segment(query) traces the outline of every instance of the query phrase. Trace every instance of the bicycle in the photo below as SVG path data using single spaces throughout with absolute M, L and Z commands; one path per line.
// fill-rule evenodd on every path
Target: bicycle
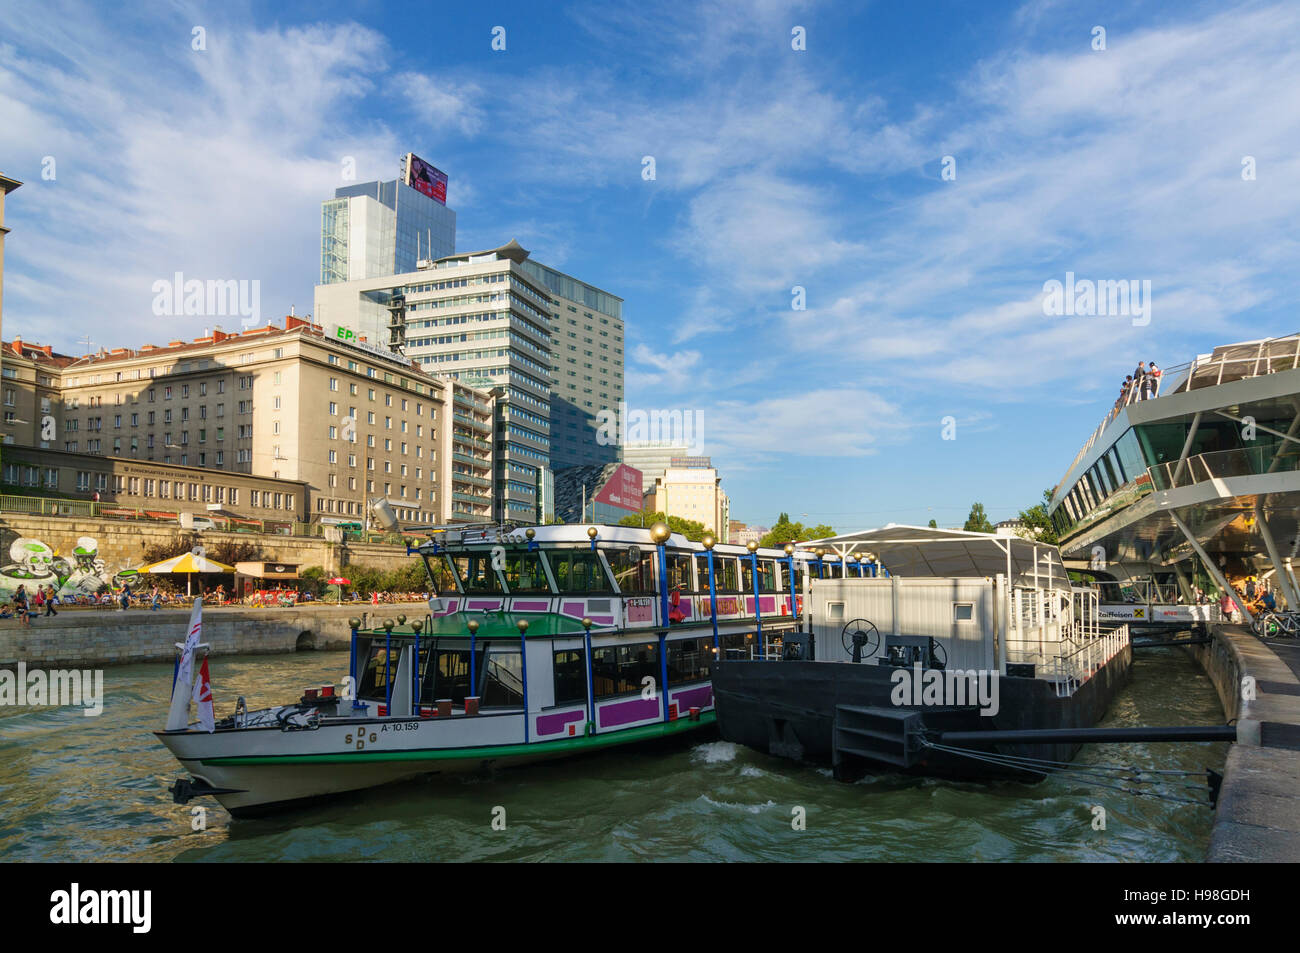
M 1266 611 L 1254 619 L 1251 626 L 1253 633 L 1262 638 L 1291 638 L 1300 637 L 1300 613 L 1288 611 Z

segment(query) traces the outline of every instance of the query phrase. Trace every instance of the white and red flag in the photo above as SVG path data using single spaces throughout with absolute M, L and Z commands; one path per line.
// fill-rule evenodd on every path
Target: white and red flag
M 202 628 L 202 598 L 195 598 L 186 638 L 177 664 L 172 691 L 166 730 L 185 730 L 188 726 L 189 703 L 191 698 L 193 677 L 193 660 L 195 651 L 201 640 Z
M 213 700 L 209 675 L 208 660 L 205 655 L 201 663 L 198 679 L 194 682 L 193 695 L 200 724 L 207 732 L 211 733 L 215 731 L 215 720 Z

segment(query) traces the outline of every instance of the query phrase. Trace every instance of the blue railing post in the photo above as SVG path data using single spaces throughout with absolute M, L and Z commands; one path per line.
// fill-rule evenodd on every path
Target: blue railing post
M 666 546 L 661 542 L 657 547 L 659 563 L 659 572 L 661 611 L 661 625 L 665 627 L 669 626 L 666 556 Z
M 595 734 L 594 701 L 594 689 L 593 685 L 594 677 L 592 657 L 592 648 L 590 632 L 592 622 L 591 618 L 585 618 L 581 621 L 584 628 L 584 637 L 586 652 L 587 696 L 588 721 L 591 733 Z
M 666 724 L 669 720 L 669 700 L 666 649 L 666 633 L 660 633 L 659 640 L 660 672 L 661 680 L 660 688 L 663 700 L 662 704 L 663 720 Z
M 386 692 L 386 709 L 388 716 L 392 717 L 391 700 L 393 682 L 395 675 L 392 669 L 391 648 L 391 626 L 385 624 L 386 634 L 386 649 L 385 670 Z
M 756 551 L 751 551 L 750 555 L 752 572 L 752 581 L 754 590 L 757 636 L 760 652 L 760 658 L 766 661 L 765 643 L 762 629 L 760 599 L 758 567 Z
M 715 573 L 714 553 L 710 546 L 707 550 L 707 557 L 709 580 L 710 602 L 714 647 L 719 649 L 719 638 L 717 616 L 717 607 Z
M 520 631 L 521 643 L 521 673 L 524 721 L 524 740 L 527 745 L 529 741 L 530 734 L 529 725 L 530 717 L 528 703 L 527 657 L 526 636 L 528 625 L 527 620 L 522 619 L 516 624 Z

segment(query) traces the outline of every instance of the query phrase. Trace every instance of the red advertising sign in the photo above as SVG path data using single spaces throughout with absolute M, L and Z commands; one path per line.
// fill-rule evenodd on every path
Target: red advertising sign
M 620 465 L 604 486 L 594 497 L 595 501 L 633 512 L 639 512 L 642 507 L 642 472 L 627 465 Z
M 446 203 L 448 176 L 412 153 L 407 155 L 406 172 L 406 184 L 443 205 Z

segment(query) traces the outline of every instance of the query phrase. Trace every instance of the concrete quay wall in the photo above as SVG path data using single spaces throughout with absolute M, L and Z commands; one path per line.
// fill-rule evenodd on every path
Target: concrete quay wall
M 89 667 L 152 661 L 171 661 L 175 656 L 175 643 L 184 640 L 189 618 L 189 609 L 132 610 L 92 609 L 60 611 L 59 616 L 35 619 L 29 627 L 20 626 L 15 619 L 0 622 L 0 668 L 12 668 L 22 661 L 29 667 Z M 347 649 L 350 643 L 349 617 L 358 616 L 366 625 L 403 612 L 410 618 L 422 618 L 429 611 L 424 603 L 407 603 L 381 606 L 377 611 L 367 606 L 317 606 L 269 609 L 205 608 L 203 614 L 203 640 L 212 645 L 212 655 L 285 653 L 304 650 Z
M 1227 718 L 1238 723 L 1238 742 L 1230 746 L 1206 859 L 1212 862 L 1300 862 L 1300 678 L 1267 644 L 1241 626 L 1220 625 L 1211 627 L 1211 643 L 1188 647 L 1216 686 Z M 1254 680 L 1249 692 L 1242 687 L 1245 678 Z

